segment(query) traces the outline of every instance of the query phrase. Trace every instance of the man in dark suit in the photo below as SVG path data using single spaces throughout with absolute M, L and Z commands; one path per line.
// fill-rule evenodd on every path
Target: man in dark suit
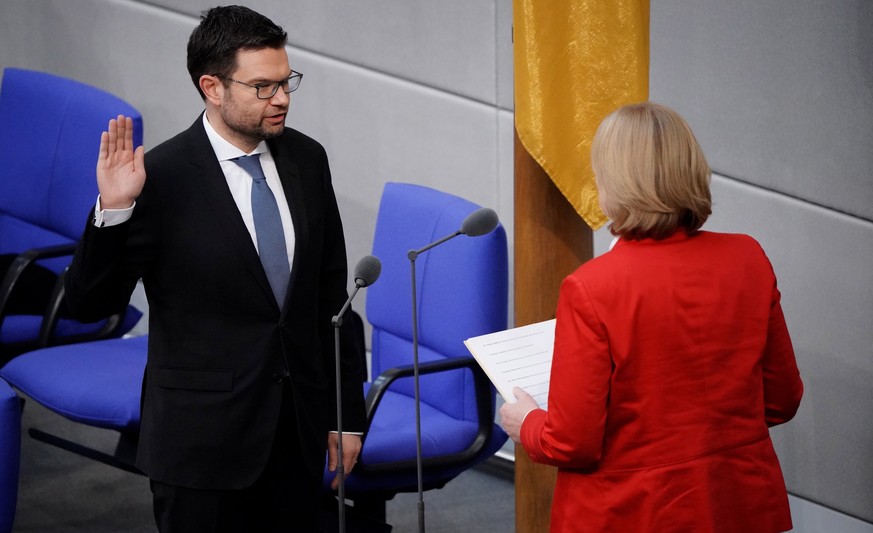
M 342 458 L 337 458 L 337 446 L 332 315 L 339 311 L 347 297 L 347 267 L 343 233 L 324 148 L 314 140 L 284 125 L 291 94 L 302 77 L 290 68 L 285 48 L 286 33 L 267 18 L 246 8 L 231 6 L 207 10 L 188 42 L 188 69 L 207 107 L 190 128 L 146 153 L 132 145 L 132 122 L 124 116 L 112 121 L 102 136 L 97 172 L 100 196 L 69 271 L 66 290 L 71 310 L 81 318 L 95 319 L 123 308 L 141 277 L 149 303 L 149 351 L 142 398 L 142 422 L 136 465 L 150 477 L 157 525 L 161 532 L 316 531 L 326 449 L 331 471 L 341 459 L 346 473 L 351 472 L 360 450 L 364 419 L 361 358 L 354 350 L 342 354 L 344 431 Z M 271 199 L 269 209 L 254 195 L 264 193 L 264 178 Z M 344 326 L 342 347 L 353 347 L 352 332 Z M 273 215 L 272 228 L 262 225 L 265 211 Z M 254 153 L 255 167 L 242 163 Z

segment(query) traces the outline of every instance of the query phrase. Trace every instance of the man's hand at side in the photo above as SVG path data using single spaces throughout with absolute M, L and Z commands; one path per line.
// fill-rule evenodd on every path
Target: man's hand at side
M 362 447 L 362 441 L 360 436 L 347 434 L 344 433 L 342 437 L 343 459 L 343 470 L 346 477 L 350 474 L 356 463 Z M 328 437 L 328 470 L 334 473 L 337 469 L 338 443 L 338 434 L 332 431 Z M 339 477 L 334 477 L 331 484 L 332 489 L 337 489 L 339 482 Z

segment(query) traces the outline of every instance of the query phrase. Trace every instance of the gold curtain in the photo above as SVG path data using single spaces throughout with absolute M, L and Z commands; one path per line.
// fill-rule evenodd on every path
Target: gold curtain
M 622 105 L 646 100 L 648 95 L 649 29 L 649 0 L 514 0 L 513 23 L 515 98 L 515 123 L 520 141 L 592 229 L 599 229 L 607 220 L 599 208 L 590 157 L 591 142 L 601 119 Z

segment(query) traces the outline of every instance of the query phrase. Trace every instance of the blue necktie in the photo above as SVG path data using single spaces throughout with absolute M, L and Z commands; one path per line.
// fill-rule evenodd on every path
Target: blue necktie
M 290 270 L 283 228 L 276 199 L 268 186 L 259 160 L 260 154 L 249 155 L 232 160 L 252 177 L 253 181 L 251 196 L 251 203 L 259 254 L 262 263 L 279 306 L 283 306 L 290 276 Z

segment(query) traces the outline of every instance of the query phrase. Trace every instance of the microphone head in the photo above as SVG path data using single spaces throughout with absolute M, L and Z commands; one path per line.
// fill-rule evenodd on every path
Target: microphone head
M 374 283 L 379 277 L 381 273 L 381 263 L 379 259 L 372 255 L 367 255 L 360 259 L 355 267 L 354 274 L 355 283 L 360 287 L 366 287 Z
M 460 232 L 468 236 L 473 237 L 484 235 L 494 230 L 497 226 L 499 222 L 497 213 L 493 209 L 483 207 L 473 212 L 465 218 L 461 225 Z

